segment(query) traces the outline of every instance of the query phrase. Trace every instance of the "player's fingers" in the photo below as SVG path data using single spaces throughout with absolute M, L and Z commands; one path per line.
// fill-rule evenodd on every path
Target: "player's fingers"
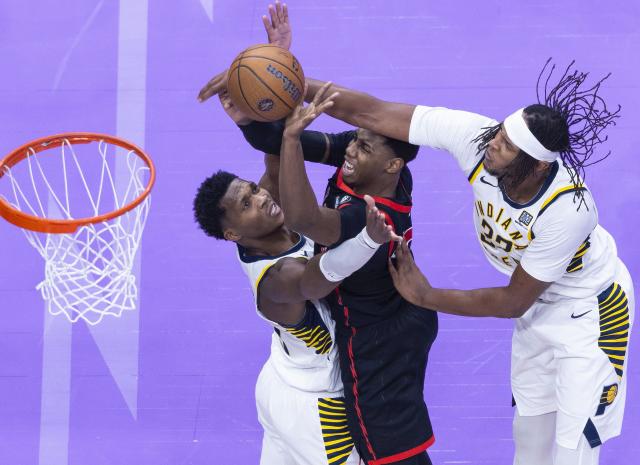
M 368 211 L 375 212 L 379 211 L 378 210 L 375 203 L 374 199 L 369 195 L 364 194 L 364 199 L 367 206 Z
M 334 105 L 335 103 L 335 99 L 339 94 L 340 93 L 336 92 L 331 95 L 331 96 L 324 98 L 322 102 L 318 105 L 322 106 L 323 110 L 328 109 Z
M 317 117 L 316 113 L 312 112 L 310 112 L 303 116 L 302 120 L 304 125 L 308 125 L 309 124 Z
M 269 36 L 270 32 L 271 34 L 272 27 L 270 22 L 267 16 L 266 15 L 262 15 L 262 20 L 265 30 Z
M 318 106 L 318 112 L 320 113 L 324 113 L 330 108 L 334 105 L 335 102 L 331 101 L 325 101 Z
M 389 272 L 392 278 L 392 282 L 393 281 L 395 285 L 398 279 L 398 272 L 391 259 L 390 257 L 388 260 L 388 266 Z
M 275 5 L 277 20 L 278 18 L 279 23 L 281 23 L 283 19 L 282 6 L 282 5 L 279 0 L 276 0 Z
M 273 28 L 274 27 L 276 26 L 278 22 L 275 7 L 271 4 L 268 5 L 268 10 L 270 17 Z
M 222 90 L 218 95 L 221 103 L 226 110 L 232 106 L 232 102 L 226 90 Z
M 198 100 L 203 101 L 213 95 L 212 91 L 215 87 L 217 84 L 218 76 L 215 76 L 202 87 L 198 95 Z
M 408 241 L 404 241 L 402 245 L 403 249 L 403 252 L 408 255 L 411 256 L 410 249 L 409 250 L 409 245 Z
M 367 206 L 367 207 L 372 208 L 375 206 L 375 203 L 370 195 L 366 194 L 365 194 L 363 198 L 364 199 Z
M 335 91 L 337 92 L 333 92 L 330 96 L 323 98 L 323 103 L 326 102 L 334 102 L 336 98 L 340 95 L 339 92 Z
M 284 23 L 288 23 L 289 16 L 288 15 L 288 7 L 286 3 L 284 3 L 282 7 L 283 15 L 283 21 Z
M 324 100 L 324 96 L 329 88 L 332 84 L 332 83 L 333 82 L 329 81 L 322 86 L 316 94 L 313 100 L 316 104 L 317 104 L 323 100 Z
M 386 227 L 389 234 L 391 240 L 395 242 L 399 242 L 402 241 L 402 237 L 397 235 L 393 229 L 394 228 L 390 225 L 387 225 Z
M 227 71 L 227 69 L 212 78 L 200 91 L 198 95 L 198 101 L 203 102 L 212 96 L 217 94 L 220 90 L 224 88 L 224 83 Z
M 397 247 L 395 252 L 398 259 L 402 258 L 404 254 L 402 246 L 404 242 L 400 242 Z

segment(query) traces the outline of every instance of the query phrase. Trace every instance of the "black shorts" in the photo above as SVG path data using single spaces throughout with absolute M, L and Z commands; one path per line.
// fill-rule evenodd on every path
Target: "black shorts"
M 406 304 L 393 316 L 382 321 L 362 328 L 348 326 L 348 309 L 332 308 L 342 311 L 345 316 L 336 326 L 336 340 L 338 344 L 349 426 L 357 449 L 361 457 L 370 465 L 397 463 L 404 459 L 420 456 L 434 441 L 430 419 L 423 395 L 424 382 L 429 350 L 437 334 L 438 322 L 436 312 Z

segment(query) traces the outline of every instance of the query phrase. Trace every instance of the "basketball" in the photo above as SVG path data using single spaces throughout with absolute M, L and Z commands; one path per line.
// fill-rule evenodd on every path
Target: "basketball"
M 302 68 L 296 58 L 287 50 L 274 45 L 257 45 L 249 48 L 240 53 L 234 60 L 229 69 L 227 90 L 234 105 L 249 117 L 258 121 L 275 121 L 288 116 L 303 99 L 304 85 L 304 74 Z

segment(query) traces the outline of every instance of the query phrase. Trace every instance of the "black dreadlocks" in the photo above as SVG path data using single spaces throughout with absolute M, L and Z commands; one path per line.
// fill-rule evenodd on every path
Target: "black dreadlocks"
M 598 81 L 591 88 L 581 89 L 589 74 L 572 69 L 575 61 L 571 62 L 557 83 L 551 88 L 549 83 L 556 68 L 549 57 L 538 77 L 536 88 L 537 103 L 524 108 L 524 117 L 531 132 L 542 145 L 549 150 L 560 153 L 560 159 L 570 174 L 572 183 L 578 188 L 582 186 L 585 176 L 585 168 L 610 156 L 611 151 L 594 161 L 588 161 L 593 157 L 595 146 L 609 139 L 601 133 L 605 128 L 616 123 L 621 107 L 612 112 L 607 109 L 606 103 L 598 94 L 601 84 L 609 77 L 611 72 Z M 514 161 L 508 182 L 511 187 L 517 185 L 529 175 L 538 161 L 521 150 Z M 478 153 L 485 153 L 489 143 L 500 130 L 501 124 L 486 128 L 473 142 L 478 142 Z M 583 190 L 577 189 L 574 195 L 583 203 Z M 540 85 L 544 79 L 544 87 Z
M 585 177 L 585 168 L 603 160 L 610 155 L 611 151 L 593 161 L 588 161 L 593 157 L 595 146 L 609 139 L 601 134 L 610 125 L 615 125 L 621 109 L 620 104 L 614 112 L 609 111 L 603 98 L 598 95 L 601 85 L 612 73 L 608 73 L 591 87 L 586 89 L 580 89 L 588 77 L 588 73 L 572 70 L 575 60 L 570 63 L 558 83 L 549 89 L 549 82 L 555 69 L 555 63 L 549 69 L 550 57 L 545 64 L 538 78 L 536 86 L 536 94 L 538 102 L 554 110 L 560 114 L 568 129 L 568 145 L 560 153 L 560 157 L 564 165 L 568 169 L 574 186 L 578 187 L 582 184 Z M 539 85 L 545 74 L 547 74 L 543 88 Z

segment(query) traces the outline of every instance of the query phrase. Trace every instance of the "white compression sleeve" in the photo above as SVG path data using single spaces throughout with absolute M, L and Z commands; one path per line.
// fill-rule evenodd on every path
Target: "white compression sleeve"
M 514 465 L 553 465 L 553 452 L 555 445 L 556 414 L 555 412 L 534 416 L 521 416 L 515 408 L 513 426 L 513 431 L 515 446 Z
M 514 416 L 513 428 L 515 447 L 514 465 L 598 465 L 601 446 L 592 448 L 583 434 L 576 449 L 568 449 L 559 445 L 555 442 L 556 422 L 556 416 L 555 412 L 530 417 L 520 416 L 516 409 Z
M 324 253 L 320 259 L 319 264 L 319 268 L 326 279 L 331 282 L 337 282 L 346 278 L 366 264 L 376 252 L 380 245 L 371 239 L 364 227 L 363 230 L 355 237 L 346 241 L 339 246 Z

